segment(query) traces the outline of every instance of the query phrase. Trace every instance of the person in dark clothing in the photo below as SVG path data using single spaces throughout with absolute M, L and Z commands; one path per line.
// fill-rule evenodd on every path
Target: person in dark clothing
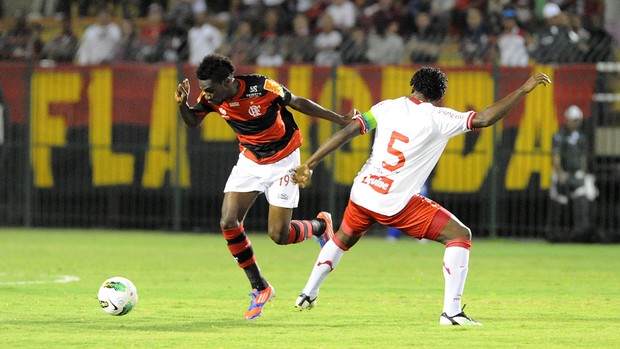
M 588 143 L 585 135 L 580 129 L 583 118 L 583 112 L 578 106 L 572 105 L 564 113 L 566 124 L 553 136 L 552 145 L 552 156 L 553 172 L 550 193 L 551 200 L 547 240 L 554 242 L 583 242 L 588 241 L 590 223 L 589 202 L 586 187 L 587 159 Z
M 552 63 L 572 63 L 578 60 L 579 53 L 577 43 L 571 40 L 569 36 L 568 18 L 555 3 L 547 3 L 543 9 L 543 14 L 545 18 L 545 22 L 543 26 L 534 33 L 534 41 L 536 46 L 534 57 L 537 63 L 545 64 Z

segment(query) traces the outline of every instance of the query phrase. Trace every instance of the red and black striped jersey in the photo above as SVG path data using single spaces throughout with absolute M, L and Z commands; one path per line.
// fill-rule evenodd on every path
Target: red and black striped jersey
M 301 145 L 302 137 L 300 132 L 291 112 L 286 108 L 291 98 L 291 92 L 285 87 L 265 76 L 254 74 L 234 76 L 240 85 L 239 93 L 230 100 L 218 105 L 208 103 L 204 97 L 203 91 L 198 98 L 198 102 L 192 109 L 197 116 L 204 116 L 211 112 L 217 112 L 230 126 L 234 131 L 239 141 L 240 151 L 246 150 L 244 155 L 255 162 L 261 164 L 273 163 L 286 157 Z

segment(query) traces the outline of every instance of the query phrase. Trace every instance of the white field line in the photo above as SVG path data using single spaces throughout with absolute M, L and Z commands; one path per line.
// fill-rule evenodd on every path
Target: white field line
M 13 281 L 0 281 L 0 286 L 7 285 L 27 285 L 36 284 L 59 283 L 66 283 L 79 281 L 80 279 L 79 277 L 70 275 L 41 275 L 41 279 L 48 279 L 46 280 L 35 280 Z M 7 276 L 7 273 L 0 273 L 0 276 Z

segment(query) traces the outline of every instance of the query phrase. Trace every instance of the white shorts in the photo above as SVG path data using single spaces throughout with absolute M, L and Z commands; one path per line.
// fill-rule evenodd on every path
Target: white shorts
M 293 183 L 291 176 L 293 169 L 300 165 L 300 151 L 297 149 L 288 156 L 273 164 L 258 164 L 250 160 L 242 153 L 239 154 L 238 162 L 233 168 L 224 189 L 224 193 L 229 192 L 249 192 L 258 191 L 265 194 L 266 198 L 270 205 L 286 208 L 296 208 L 299 201 L 299 189 L 298 184 Z

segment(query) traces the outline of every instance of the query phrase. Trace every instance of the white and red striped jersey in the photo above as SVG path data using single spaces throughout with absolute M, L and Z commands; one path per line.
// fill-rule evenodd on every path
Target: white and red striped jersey
M 392 215 L 401 211 L 412 196 L 418 193 L 438 161 L 449 139 L 473 129 L 472 121 L 476 114 L 472 111 L 466 112 L 459 112 L 446 107 L 440 107 L 408 97 L 403 97 L 395 99 L 382 101 L 375 105 L 368 111 L 354 118 L 362 124 L 362 134 L 375 129 L 375 137 L 370 156 L 354 180 L 351 192 L 351 200 L 357 204 L 382 215 Z

